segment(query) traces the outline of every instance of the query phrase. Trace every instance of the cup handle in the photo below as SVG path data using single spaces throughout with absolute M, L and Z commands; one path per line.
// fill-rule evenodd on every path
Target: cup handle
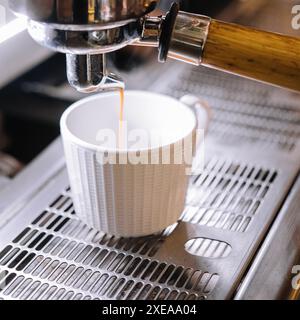
M 184 96 L 180 98 L 180 101 L 192 109 L 196 116 L 198 129 L 204 129 L 205 134 L 206 133 L 208 129 L 209 123 L 212 117 L 212 112 L 211 108 L 207 102 L 193 95 L 184 95 Z

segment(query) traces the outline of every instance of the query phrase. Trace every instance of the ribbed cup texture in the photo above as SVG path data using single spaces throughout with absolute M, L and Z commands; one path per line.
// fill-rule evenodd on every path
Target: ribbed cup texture
M 119 164 L 101 164 L 95 151 L 84 149 L 68 140 L 64 140 L 65 155 L 71 188 L 73 195 L 75 210 L 78 215 L 87 225 L 110 234 L 126 237 L 149 235 L 160 231 L 177 221 L 183 210 L 187 186 L 187 178 L 185 170 L 185 164 Z

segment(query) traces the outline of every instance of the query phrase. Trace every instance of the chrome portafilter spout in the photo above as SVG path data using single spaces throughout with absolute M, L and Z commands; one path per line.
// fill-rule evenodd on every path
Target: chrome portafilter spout
M 106 64 L 106 58 L 105 54 L 89 54 L 85 55 L 67 54 L 67 77 L 70 85 L 80 92 L 87 93 L 95 92 L 101 90 L 107 91 L 111 89 L 124 87 L 124 83 L 122 79 L 116 75 L 107 71 Z
M 65 53 L 67 58 L 67 76 L 71 85 L 79 91 L 87 93 L 124 86 L 122 79 L 107 70 L 105 54 L 122 48 L 137 41 L 141 35 L 142 26 L 141 19 L 155 8 L 157 1 L 149 0 L 55 0 L 44 1 L 36 0 L 10 0 L 10 8 L 18 15 L 28 17 L 28 30 L 33 39 L 42 45 L 58 52 Z
M 124 87 L 123 80 L 119 77 L 107 70 L 105 54 L 117 50 L 135 41 L 140 37 L 140 21 L 135 21 L 129 22 L 123 25 L 114 25 L 101 26 L 95 25 L 91 30 L 89 26 L 76 26 L 49 24 L 42 23 L 30 20 L 28 29 L 31 37 L 41 44 L 57 52 L 66 53 L 67 77 L 70 85 L 80 92 L 90 93 L 102 90 L 108 90 L 113 87 Z

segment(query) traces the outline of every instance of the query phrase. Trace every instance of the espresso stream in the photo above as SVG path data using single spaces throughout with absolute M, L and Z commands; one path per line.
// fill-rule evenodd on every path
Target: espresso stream
M 123 134 L 123 129 L 124 105 L 124 88 L 118 88 L 120 99 L 120 103 L 119 118 L 118 135 L 118 148 L 122 148 L 123 146 L 124 141 L 122 140 L 124 139 Z

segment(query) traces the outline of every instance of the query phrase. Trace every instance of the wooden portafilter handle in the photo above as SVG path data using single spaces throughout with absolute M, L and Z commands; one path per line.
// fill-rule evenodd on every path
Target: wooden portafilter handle
M 217 69 L 293 90 L 300 91 L 300 38 L 293 37 L 254 29 L 233 24 L 212 20 L 207 17 L 183 12 L 179 12 L 175 21 L 172 35 L 169 46 L 168 57 L 173 58 L 197 65 L 202 65 Z

